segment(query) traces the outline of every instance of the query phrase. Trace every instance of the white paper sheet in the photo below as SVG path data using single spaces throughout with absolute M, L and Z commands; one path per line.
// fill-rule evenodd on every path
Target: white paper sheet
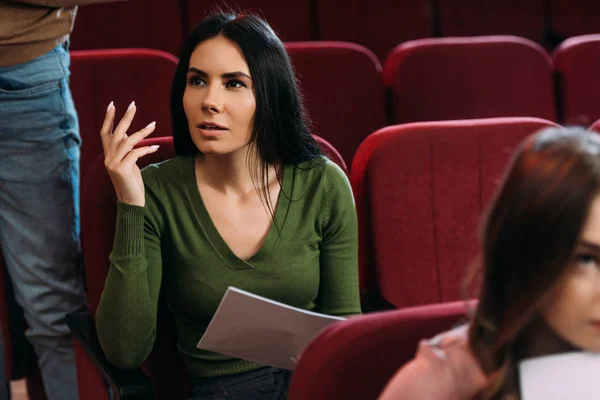
M 229 287 L 207 329 L 197 346 L 199 348 L 275 367 L 294 370 L 297 358 L 320 330 L 330 324 L 345 318 L 326 315 L 308 311 L 289 306 L 233 287 Z
M 598 383 L 600 375 L 600 354 L 585 352 L 572 352 L 523 360 L 520 366 L 521 400 L 585 400 L 600 399 L 600 387 Z

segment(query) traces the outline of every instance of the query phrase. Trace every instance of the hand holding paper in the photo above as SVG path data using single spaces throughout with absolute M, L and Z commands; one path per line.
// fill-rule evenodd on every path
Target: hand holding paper
M 320 314 L 296 308 L 255 295 L 233 287 L 229 287 L 206 331 L 197 346 L 199 348 L 275 367 L 293 370 L 304 349 L 320 330 L 331 323 L 344 320 L 344 318 Z

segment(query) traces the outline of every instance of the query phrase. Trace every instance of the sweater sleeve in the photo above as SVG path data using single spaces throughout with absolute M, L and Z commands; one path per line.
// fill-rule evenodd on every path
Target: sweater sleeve
M 333 162 L 328 161 L 325 176 L 325 202 L 323 236 L 320 252 L 320 283 L 318 297 L 318 308 L 320 312 L 332 315 L 347 316 L 361 313 L 358 283 L 358 232 L 356 211 L 350 185 L 345 173 Z
M 119 203 L 113 249 L 110 255 L 110 267 L 96 314 L 96 324 L 99 341 L 109 361 L 121 368 L 130 369 L 139 366 L 147 357 L 153 346 L 156 333 L 157 309 L 162 276 L 162 264 L 160 243 L 161 219 L 153 193 L 146 184 L 146 206 L 142 207 Z

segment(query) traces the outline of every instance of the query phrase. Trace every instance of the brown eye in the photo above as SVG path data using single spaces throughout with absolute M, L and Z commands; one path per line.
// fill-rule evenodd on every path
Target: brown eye
M 192 86 L 197 86 L 204 85 L 206 84 L 204 80 L 201 78 L 197 76 L 193 76 L 188 79 L 188 84 L 190 84 Z
M 575 258 L 577 266 L 583 268 L 596 266 L 598 264 L 598 260 L 597 257 L 591 254 L 585 253 L 579 253 L 581 254 L 577 254 Z
M 236 80 L 231 80 L 227 82 L 226 87 L 231 88 L 239 88 L 246 87 L 246 86 L 242 81 Z

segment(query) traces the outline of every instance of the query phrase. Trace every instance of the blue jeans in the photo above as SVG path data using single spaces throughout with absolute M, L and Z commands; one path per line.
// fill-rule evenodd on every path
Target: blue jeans
M 80 138 L 77 116 L 68 83 L 70 60 L 67 44 L 64 44 L 30 62 L 0 69 L 0 247 L 8 273 L 13 283 L 16 301 L 22 306 L 29 328 L 26 335 L 36 352 L 45 387 L 49 400 L 70 400 L 78 398 L 71 333 L 65 322 L 65 314 L 84 308 L 83 278 L 80 266 L 79 221 L 79 178 Z

